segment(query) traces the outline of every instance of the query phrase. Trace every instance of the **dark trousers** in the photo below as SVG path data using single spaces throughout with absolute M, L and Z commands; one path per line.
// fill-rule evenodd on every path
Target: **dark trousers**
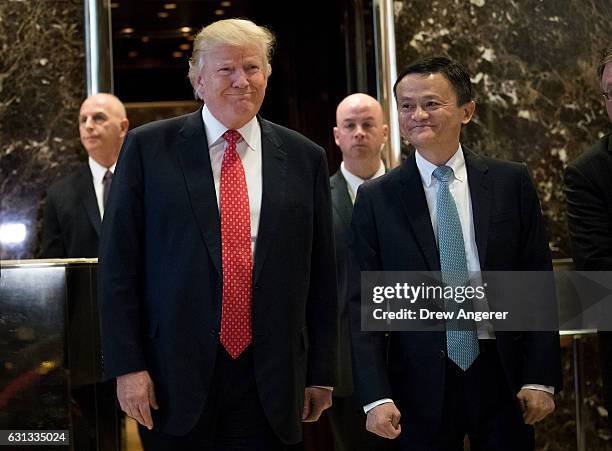
M 235 360 L 230 357 L 222 346 L 219 346 L 213 379 L 206 404 L 199 420 L 194 429 L 184 436 L 172 436 L 155 430 L 150 431 L 139 425 L 140 435 L 145 451 L 282 451 L 297 449 L 282 444 L 272 430 L 266 418 L 257 393 L 253 367 L 252 347 L 248 348 Z
M 494 340 L 483 340 L 481 344 L 481 353 L 469 369 L 464 372 L 451 361 L 447 359 L 446 377 L 444 391 L 444 402 L 441 425 L 437 436 L 430 443 L 414 443 L 410 435 L 410 412 L 402 411 L 402 433 L 397 440 L 397 449 L 404 451 L 463 451 L 465 435 L 469 438 L 471 451 L 533 451 L 535 446 L 533 427 L 524 424 L 521 413 L 515 401 L 515 396 L 509 388 L 500 361 Z
M 391 451 L 394 447 L 393 441 L 378 436 L 366 430 L 366 416 L 361 406 L 354 395 L 349 396 L 334 396 L 332 406 L 327 412 L 334 438 L 335 451 Z

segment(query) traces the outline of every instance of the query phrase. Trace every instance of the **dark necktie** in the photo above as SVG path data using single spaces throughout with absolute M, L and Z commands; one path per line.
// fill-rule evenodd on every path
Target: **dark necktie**
M 103 205 L 105 209 L 107 203 L 111 185 L 113 176 L 113 173 L 109 170 L 107 170 L 104 175 L 103 178 L 102 182 L 103 186 Z
M 222 160 L 219 191 L 220 199 L 223 286 L 222 293 L 222 313 L 220 341 L 232 358 L 237 358 L 251 342 L 251 295 L 252 259 L 249 199 L 244 169 L 235 145 L 241 136 L 236 130 L 228 130 L 223 136 L 227 143 Z
M 433 171 L 433 175 L 439 182 L 437 194 L 437 227 L 442 280 L 445 286 L 457 287 L 467 285 L 469 280 L 463 235 L 457 207 L 449 189 L 449 181 L 453 175 L 453 169 L 447 166 L 440 166 Z M 447 349 L 448 357 L 462 369 L 466 371 L 479 354 L 479 344 L 474 322 L 451 320 L 446 322 Z M 453 298 L 445 302 L 446 311 L 455 312 L 455 317 L 460 308 Z M 471 301 L 465 301 L 464 310 L 470 308 L 467 304 Z

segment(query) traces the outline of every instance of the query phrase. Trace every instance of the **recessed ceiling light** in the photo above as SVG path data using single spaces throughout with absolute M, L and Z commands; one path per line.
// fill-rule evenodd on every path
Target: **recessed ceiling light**
M 136 51 L 129 51 L 128 53 L 128 57 L 133 58 L 137 56 L 138 56 L 138 52 Z
M 231 1 L 222 1 L 220 4 L 221 7 L 225 7 L 226 8 L 231 6 Z
M 183 52 L 178 51 L 174 51 L 172 54 L 173 57 L 175 58 L 179 58 L 183 57 Z
M 134 32 L 134 28 L 128 27 L 121 29 L 121 33 L 128 34 L 130 34 Z
M 189 33 L 193 30 L 192 29 L 191 27 L 183 26 L 185 27 L 181 27 L 180 30 L 183 33 Z
M 150 37 L 148 36 L 142 36 L 141 39 L 142 42 L 145 43 L 149 42 L 150 41 Z
M 179 49 L 184 50 L 188 50 L 192 47 L 188 44 L 181 44 L 179 47 Z
M 167 18 L 169 17 L 169 13 L 165 12 L 158 12 L 157 15 L 159 18 Z
M 173 10 L 177 8 L 177 4 L 175 3 L 168 3 L 164 4 L 164 9 L 169 10 Z
M 224 15 L 224 10 L 222 9 L 218 9 L 214 11 L 214 14 L 218 16 Z

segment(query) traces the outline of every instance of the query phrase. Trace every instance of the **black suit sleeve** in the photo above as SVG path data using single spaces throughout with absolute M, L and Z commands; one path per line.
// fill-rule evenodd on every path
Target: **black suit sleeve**
M 98 269 L 99 301 L 105 376 L 109 378 L 132 372 L 146 369 L 142 343 L 141 322 L 142 315 L 143 251 L 144 208 L 143 203 L 143 174 L 141 156 L 138 143 L 129 134 L 122 149 L 110 192 L 103 222 Z
M 60 223 L 58 217 L 57 208 L 54 195 L 49 190 L 45 203 L 43 217 L 43 233 L 41 250 L 40 255 L 41 258 L 67 258 L 67 253 L 64 244 Z
M 521 208 L 522 212 L 521 237 L 521 271 L 552 271 L 552 264 L 548 241 L 542 221 L 541 210 L 536 190 L 525 166 L 523 164 L 521 176 Z M 561 390 L 562 386 L 561 364 L 559 335 L 557 331 L 550 332 L 528 332 L 524 334 L 524 347 L 523 384 L 537 384 L 549 386 L 554 386 L 556 391 Z M 557 315 L 557 310 L 554 292 L 554 283 L 551 273 L 549 286 L 551 292 L 543 297 L 542 302 L 554 302 L 554 305 L 544 307 L 550 314 Z
M 375 218 L 370 198 L 365 187 L 361 187 L 358 193 L 353 212 L 351 227 L 352 232 L 351 243 L 351 257 L 349 265 L 349 307 L 351 319 L 351 335 L 353 350 L 353 374 L 356 391 L 361 404 L 365 405 L 378 400 L 391 397 L 391 389 L 387 371 L 387 341 L 384 332 L 363 332 L 361 325 L 361 271 L 382 271 L 382 265 L 380 260 Z
M 580 167 L 569 164 L 565 174 L 565 191 L 567 202 L 567 211 L 573 258 L 577 269 L 582 270 L 608 270 L 612 268 L 612 219 L 606 206 L 604 193 L 597 185 L 597 177 Z
M 334 241 L 329 180 L 325 155 L 322 150 L 314 188 L 314 216 L 313 239 L 311 272 L 309 294 L 307 304 L 307 319 L 309 335 L 309 354 L 307 376 L 306 381 L 307 385 L 319 385 L 328 386 L 336 384 L 336 376 L 335 372 L 337 357 L 337 320 L 338 310 Z

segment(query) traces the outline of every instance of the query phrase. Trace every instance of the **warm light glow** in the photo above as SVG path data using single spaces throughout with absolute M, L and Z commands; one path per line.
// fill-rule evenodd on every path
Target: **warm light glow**
M 222 1 L 220 4 L 221 7 L 223 7 L 227 8 L 231 6 L 231 1 Z
M 142 42 L 145 43 L 149 42 L 150 41 L 150 37 L 148 36 L 142 36 L 141 39 Z
M 37 371 L 40 375 L 45 375 L 57 367 L 57 364 L 53 361 L 42 361 Z
M 173 57 L 175 58 L 179 58 L 183 57 L 183 52 L 178 51 L 174 51 L 172 54 Z
M 56 363 L 53 361 L 42 361 L 40 365 L 42 368 L 51 369 L 55 368 L 56 367 Z
M 218 16 L 224 15 L 224 10 L 220 9 L 218 9 L 214 11 L 214 14 Z
M 181 27 L 180 30 L 182 33 L 190 33 L 193 29 L 190 27 L 184 26 L 186 27 Z
M 123 28 L 121 31 L 120 29 L 121 33 L 127 34 L 130 34 L 134 32 L 134 29 L 130 27 L 126 27 L 128 28 Z
M 116 2 L 112 2 L 111 4 L 111 8 L 116 9 L 114 8 L 118 8 L 120 7 L 120 3 Z
M 167 18 L 169 17 L 169 13 L 165 12 L 158 12 L 157 15 L 159 18 Z
M 173 10 L 177 8 L 177 4 L 175 3 L 168 3 L 164 4 L 164 9 L 169 10 Z
M 192 47 L 188 44 L 182 44 L 178 47 L 182 50 L 188 50 Z
M 138 56 L 138 52 L 136 51 L 132 51 L 128 52 L 128 57 L 133 58 L 137 56 Z
M 5 244 L 17 244 L 22 243 L 25 239 L 27 235 L 27 230 L 25 224 L 21 223 L 6 223 L 0 225 L 0 243 Z

